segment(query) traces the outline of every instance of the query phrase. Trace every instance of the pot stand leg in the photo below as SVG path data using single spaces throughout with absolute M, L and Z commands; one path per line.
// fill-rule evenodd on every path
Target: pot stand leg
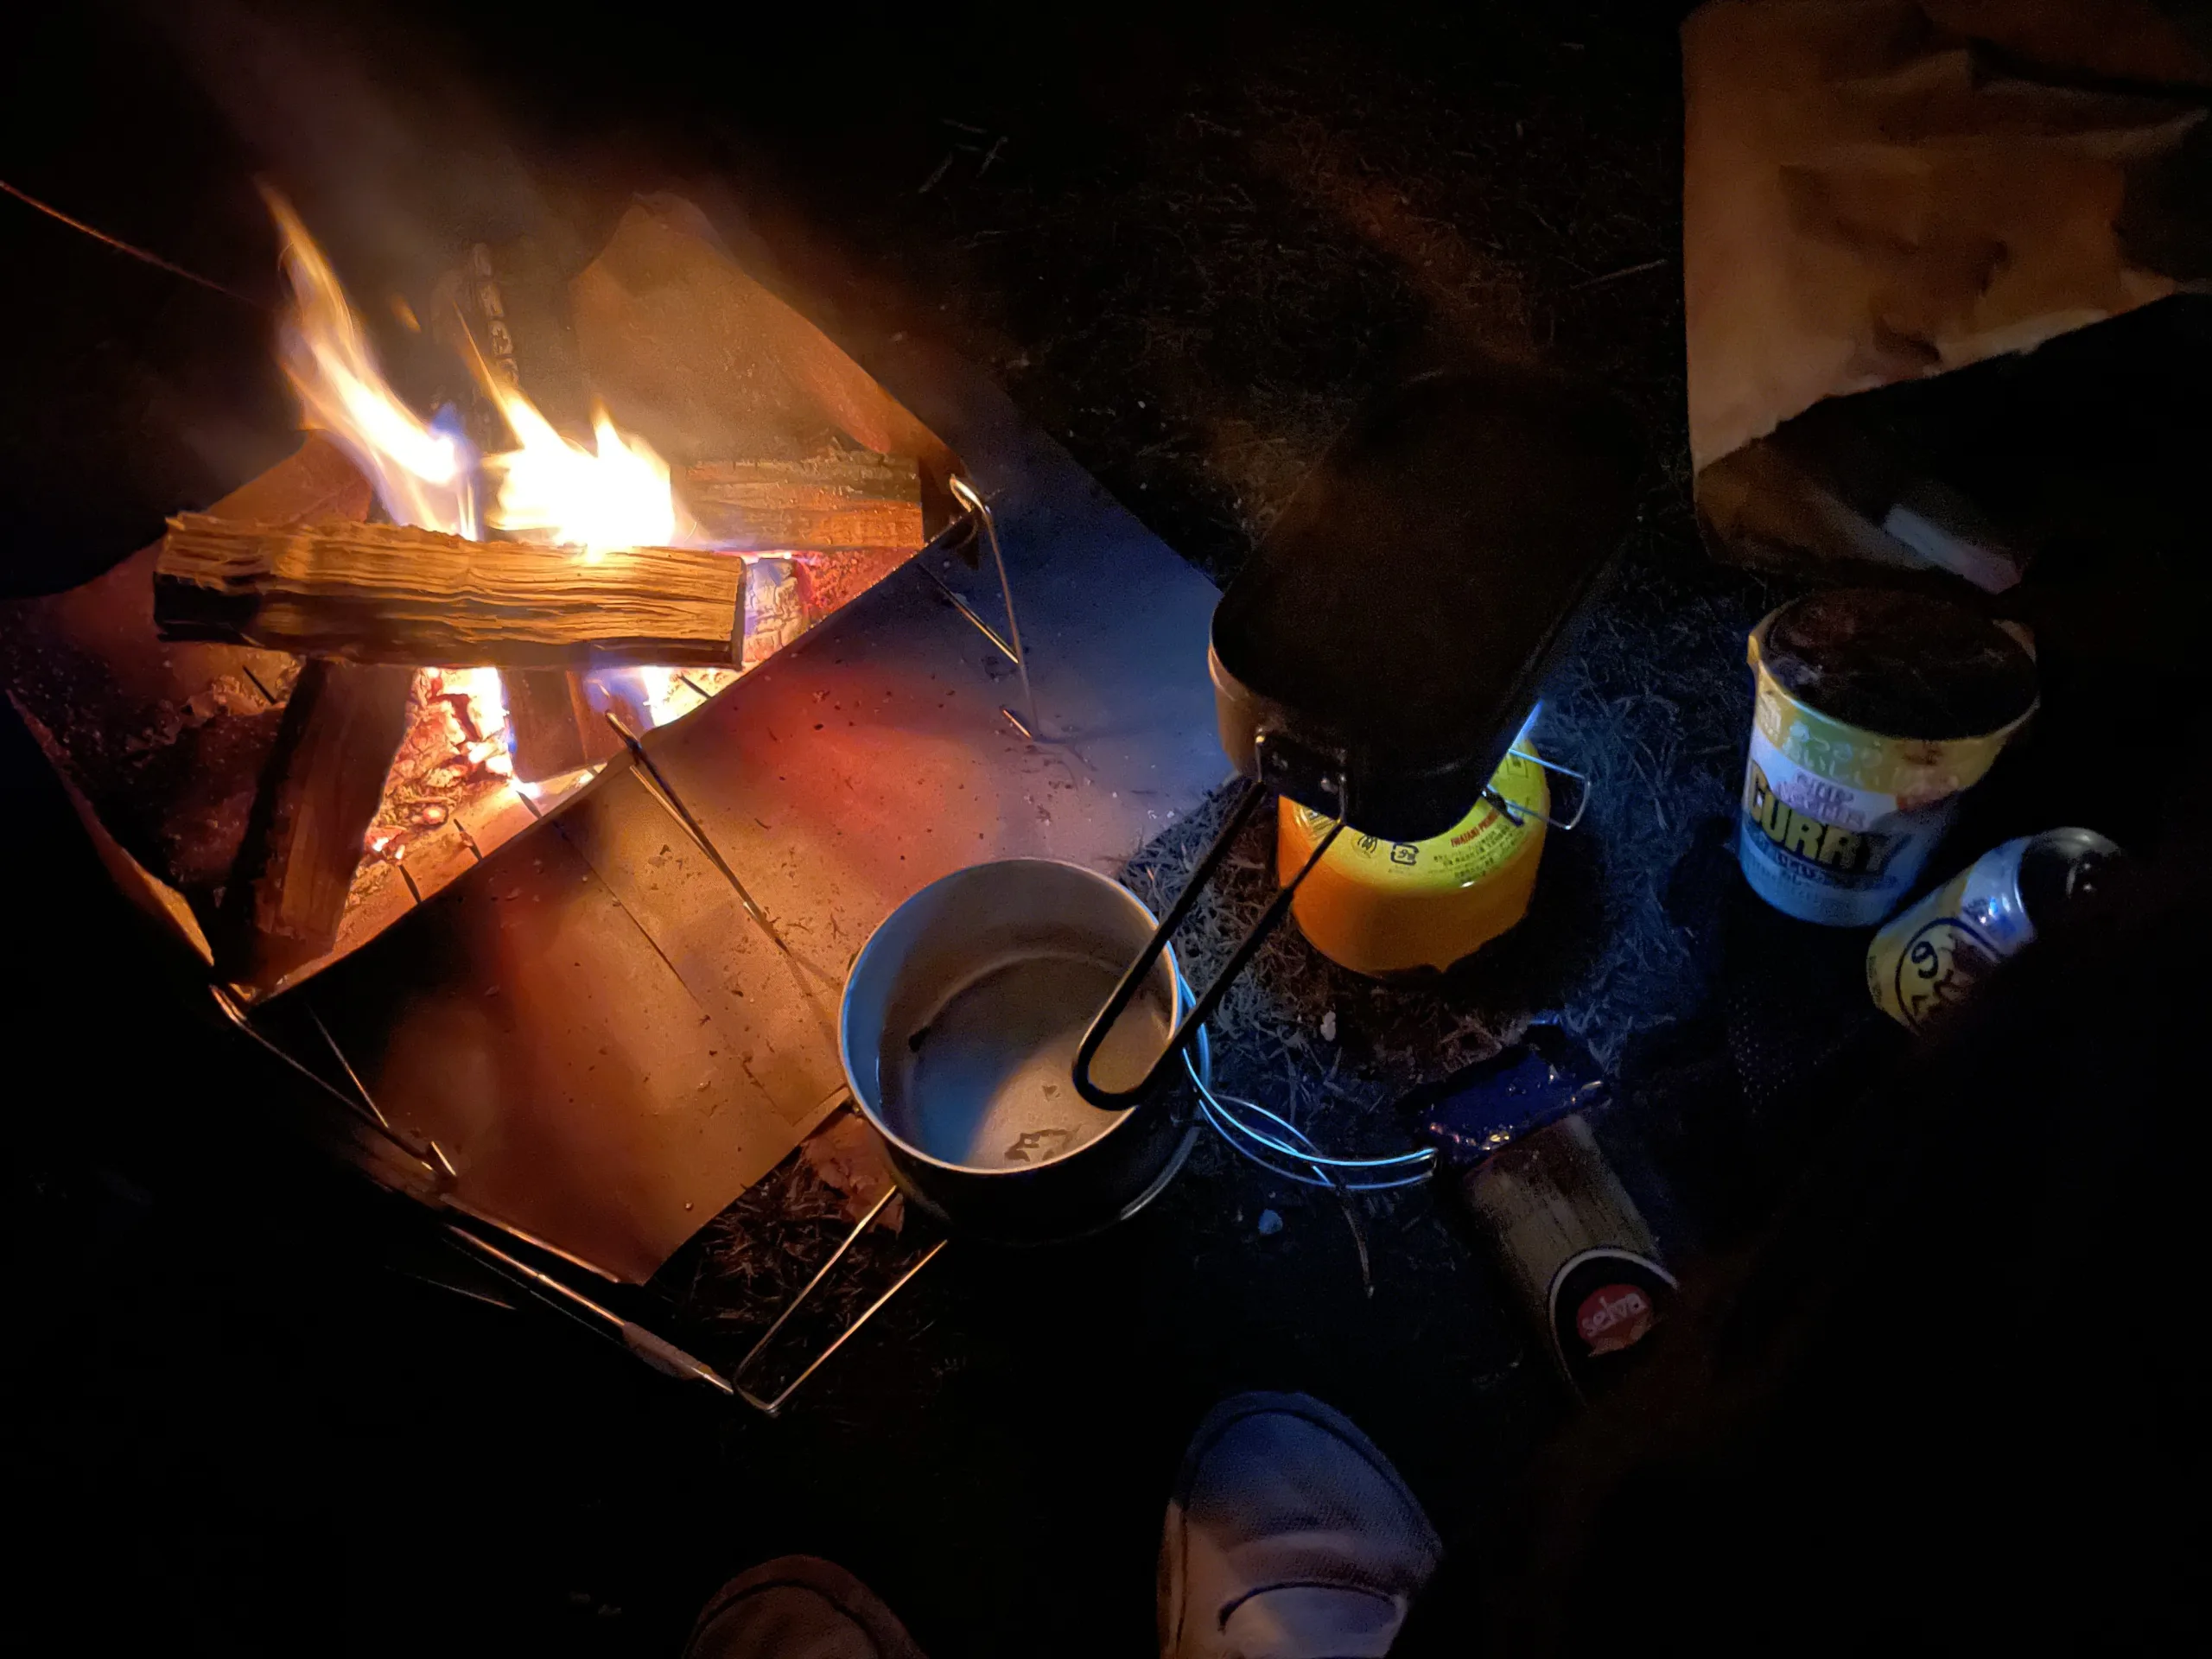
M 1021 682 L 1025 717 L 1003 706 L 999 711 L 1027 739 L 1033 742 L 1039 740 L 1039 721 L 1010 582 L 991 510 L 987 501 L 966 478 L 957 474 L 948 480 L 950 493 L 978 526 L 991 555 L 1000 584 L 1007 620 L 1008 638 L 1002 638 L 954 590 L 924 563 L 920 566 L 957 608 L 1015 666 Z
M 629 1320 L 556 1279 L 525 1263 L 455 1223 L 447 1224 L 448 1236 L 480 1256 L 502 1274 L 589 1325 L 594 1323 L 619 1338 L 631 1352 L 657 1370 L 678 1379 L 701 1382 L 727 1395 L 736 1391 L 734 1386 L 709 1366 L 636 1321 Z
M 813 1276 L 778 1316 L 730 1374 L 729 1383 L 740 1399 L 768 1416 L 775 1416 L 799 1389 L 840 1348 L 862 1328 L 945 1248 L 950 1240 L 941 1237 L 898 1277 L 891 1286 L 845 1327 L 787 1386 L 772 1398 L 763 1399 L 744 1385 L 745 1376 L 790 1319 L 823 1282 L 898 1193 L 896 1186 L 887 1188 L 855 1224 Z
M 451 1176 L 451 1165 L 434 1142 L 418 1144 L 389 1124 L 365 1092 L 357 1099 L 300 1059 L 257 1026 L 245 1007 L 222 984 L 210 986 L 213 1001 L 223 1016 L 240 1033 L 318 1091 L 318 1097 L 342 1107 L 361 1132 L 341 1137 L 325 1135 L 325 1141 L 341 1158 L 380 1182 L 432 1204 L 438 1202 Z
M 625 725 L 614 711 L 608 709 L 604 717 L 630 753 L 636 778 L 649 797 L 674 819 L 730 885 L 743 908 L 767 938 L 784 955 L 792 955 L 791 948 L 774 927 L 774 924 L 654 765 L 639 736 Z

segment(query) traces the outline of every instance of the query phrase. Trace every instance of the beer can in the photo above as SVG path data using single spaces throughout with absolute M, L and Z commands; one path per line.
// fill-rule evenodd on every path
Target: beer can
M 1609 1108 L 1612 1088 L 1587 1051 L 1556 1027 L 1531 1026 L 1522 1043 L 1409 1094 L 1402 1104 L 1436 1146 L 1477 1225 L 1491 1239 L 1512 1288 L 1570 1386 L 1586 1401 L 1611 1389 L 1648 1359 L 1652 1335 L 1675 1315 L 1678 1290 L 1652 1230 L 1599 1146 L 1590 1116 Z
M 1605 1157 L 1588 1121 L 1578 1113 L 1505 1149 L 1461 1178 L 1464 1198 L 1493 1239 L 1516 1298 L 1541 1331 L 1559 1370 L 1579 1395 L 1588 1401 L 1607 1391 L 1647 1355 L 1645 1340 L 1675 1313 L 1679 1289 L 1642 1214 Z
M 2056 910 L 2093 889 L 2099 870 L 2120 852 L 2114 843 L 2091 830 L 2064 827 L 2005 842 L 1985 855 L 1879 930 L 1870 946 L 1866 960 L 1868 989 L 1877 1007 L 1916 1033 L 1965 997 L 1999 963 L 2030 945 Z

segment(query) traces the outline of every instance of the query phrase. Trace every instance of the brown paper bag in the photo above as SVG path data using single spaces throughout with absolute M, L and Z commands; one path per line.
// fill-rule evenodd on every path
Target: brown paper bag
M 1716 552 L 1751 563 L 1850 557 L 1905 566 L 1944 565 L 1993 590 L 2016 581 L 2032 536 L 2007 523 L 2007 510 L 1941 475 L 1913 434 L 1945 425 L 1917 404 L 1901 438 L 1895 397 L 1850 414 L 1863 396 L 2008 356 L 2182 292 L 2212 274 L 2212 55 L 2149 0 L 1713 0 L 1683 26 L 1687 111 L 1684 223 L 1689 429 L 1700 523 Z

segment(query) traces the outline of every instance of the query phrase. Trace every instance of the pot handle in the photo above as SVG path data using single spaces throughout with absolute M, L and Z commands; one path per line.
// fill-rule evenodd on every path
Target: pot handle
M 1283 886 L 1234 951 L 1223 969 L 1198 996 L 1159 1058 L 1137 1084 L 1119 1090 L 1105 1089 L 1091 1077 L 1091 1066 L 1106 1037 L 1122 1015 L 1267 792 L 1258 779 L 1247 779 L 1226 821 L 1193 870 L 1185 887 L 1091 1024 L 1074 1056 L 1073 1082 L 1082 1098 L 1102 1109 L 1118 1110 L 1134 1107 L 1153 1092 L 1171 1065 L 1189 1046 L 1232 983 L 1287 911 L 1297 891 L 1344 826 L 1341 814 L 1332 823 L 1292 880 Z

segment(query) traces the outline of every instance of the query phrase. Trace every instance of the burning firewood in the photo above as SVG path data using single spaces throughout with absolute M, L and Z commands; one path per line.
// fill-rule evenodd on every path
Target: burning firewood
M 508 669 L 499 674 L 510 721 L 508 733 L 515 776 L 524 781 L 537 782 L 607 760 L 621 748 L 620 740 L 605 719 L 591 709 L 582 675 L 572 669 Z
M 363 850 L 364 836 L 377 813 L 391 761 L 408 728 L 413 668 L 314 660 L 304 667 L 284 711 L 283 728 L 264 777 L 226 906 L 217 966 L 229 977 L 263 984 L 326 953 L 335 944 Z
M 156 617 L 164 639 L 214 640 L 364 662 L 496 665 L 514 668 L 731 664 L 741 626 L 745 562 L 736 554 L 665 547 L 595 550 L 515 541 L 480 542 L 409 526 L 338 524 L 292 527 L 243 524 L 188 513 L 172 520 L 156 566 Z M 703 469 L 701 501 L 718 538 L 764 547 L 798 548 L 821 594 L 841 603 L 918 550 L 924 540 L 918 474 L 913 461 L 871 456 L 793 463 L 726 463 Z
M 881 549 L 911 554 L 925 542 L 918 462 L 869 452 L 798 461 L 708 461 L 683 472 L 680 493 L 708 538 L 719 545 L 753 550 Z
M 576 435 L 590 429 L 594 404 L 568 316 L 565 276 L 539 240 L 525 238 L 498 245 L 478 244 L 438 283 L 430 305 L 430 332 L 462 361 L 482 365 L 484 379 L 524 394 L 556 429 Z M 575 670 L 509 668 L 499 671 L 514 776 L 525 783 L 547 780 L 610 759 L 621 744 L 604 718 L 592 709 L 583 675 Z M 480 451 L 493 454 L 512 440 L 498 402 L 480 381 L 467 399 L 466 429 Z
M 359 662 L 516 667 L 729 664 L 741 618 L 746 563 L 735 555 L 667 548 L 626 549 L 588 556 L 581 549 L 518 542 L 479 542 L 406 525 L 327 524 L 296 529 L 238 524 L 195 514 L 172 518 L 156 569 L 156 619 L 165 639 L 222 640 Z
M 22 715 L 97 823 L 156 880 L 190 901 L 201 930 L 210 925 L 214 895 L 228 885 L 259 784 L 281 731 L 281 709 L 300 667 L 293 658 L 212 645 L 163 645 L 151 614 L 157 543 L 123 561 L 105 575 L 67 593 L 0 606 L 0 689 Z M 213 508 L 216 516 L 263 523 L 363 517 L 372 502 L 369 485 L 336 448 L 318 438 Z

